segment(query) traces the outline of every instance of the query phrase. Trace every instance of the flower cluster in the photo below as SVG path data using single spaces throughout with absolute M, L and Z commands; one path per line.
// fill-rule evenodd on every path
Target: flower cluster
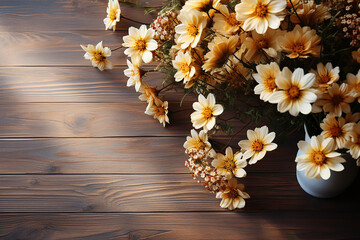
M 347 38 L 351 39 L 350 45 L 358 47 L 360 47 L 360 9 L 359 2 L 356 0 L 347 0 L 343 2 L 344 6 L 341 16 L 339 17 L 338 21 L 341 26 L 345 38 Z
M 168 112 L 168 103 L 159 93 L 171 87 L 184 89 L 184 98 L 191 93 L 197 95 L 190 118 L 194 128 L 184 145 L 188 159 L 185 163 L 194 177 L 200 179 L 207 189 L 221 199 L 221 207 L 231 209 L 244 207 L 248 194 L 244 192 L 244 186 L 238 183 L 238 178 L 244 178 L 247 174 L 244 168 L 261 160 L 267 152 L 276 149 L 275 132 L 270 132 L 267 126 L 257 127 L 253 130 L 247 130 L 247 140 L 238 140 L 238 147 L 231 141 L 250 124 L 271 124 L 278 135 L 283 137 L 306 126 L 311 138 L 310 142 L 299 141 L 298 146 L 303 154 L 296 158 L 297 169 L 305 172 L 307 177 L 328 179 L 333 171 L 342 171 L 344 159 L 342 154 L 349 153 L 355 160 L 360 158 L 360 53 L 359 0 L 324 1 L 304 0 L 239 0 L 231 1 L 209 0 L 166 1 L 159 11 L 159 16 L 148 26 L 142 25 L 138 28 L 130 27 L 128 35 L 123 38 L 124 53 L 130 58 L 127 62 L 128 68 L 123 73 L 129 78 L 127 86 L 134 86 L 136 91 L 141 93 L 139 99 L 148 103 L 145 113 L 154 117 L 163 125 L 169 123 Z M 100 42 L 97 46 L 81 47 L 86 51 L 85 58 L 90 59 L 93 65 L 101 70 L 113 67 L 107 59 L 111 53 L 110 48 L 104 48 Z M 117 0 L 109 0 L 107 16 L 104 20 L 105 28 L 116 30 L 116 25 L 123 16 Z M 161 88 L 150 86 L 144 80 L 153 71 L 164 73 Z M 213 144 L 218 134 L 228 137 L 230 142 Z M 144 65 L 154 61 L 158 63 L 154 70 L 145 70 Z M 238 131 L 239 124 L 245 126 Z
M 201 178 L 206 189 L 215 194 L 217 198 L 222 198 L 221 207 L 231 209 L 242 208 L 246 205 L 244 200 L 251 197 L 244 191 L 244 184 L 237 184 L 237 178 L 244 178 L 247 174 L 244 168 L 249 164 L 254 164 L 264 158 L 267 151 L 271 151 L 277 149 L 277 144 L 273 143 L 275 136 L 274 132 L 268 133 L 268 127 L 264 126 L 253 130 L 248 130 L 247 135 L 248 139 L 239 141 L 240 150 L 234 153 L 232 147 L 227 147 L 225 151 L 225 155 L 221 153 L 216 153 L 208 140 L 209 137 L 208 132 L 205 128 L 198 133 L 195 129 L 191 130 L 191 136 L 187 136 L 187 140 L 184 144 L 185 152 L 188 155 L 189 159 L 185 161 L 185 165 L 190 171 L 194 179 Z

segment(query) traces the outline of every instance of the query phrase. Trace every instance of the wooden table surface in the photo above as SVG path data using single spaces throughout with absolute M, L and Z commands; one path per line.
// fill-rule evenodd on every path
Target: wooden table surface
M 359 222 L 360 212 L 359 178 L 342 196 L 331 199 L 316 199 L 303 192 L 296 182 L 294 158 L 297 150 L 296 144 L 302 133 L 296 134 L 260 163 L 248 168 L 248 176 L 244 181 L 251 198 L 247 201 L 245 209 L 232 212 L 219 208 L 219 201 L 193 180 L 184 164 L 186 157 L 182 145 L 190 130 L 189 111 L 174 113 L 170 117 L 173 124 L 166 128 L 143 113 L 146 105 L 138 100 L 134 89 L 126 87 L 127 78 L 123 75 L 126 59 L 122 50 L 115 52 L 110 60 L 117 65 L 113 71 L 100 72 L 83 59 L 84 52 L 79 45 L 104 41 L 105 45 L 114 48 L 119 45 L 132 23 L 123 19 L 117 32 L 105 31 L 102 21 L 106 14 L 107 0 L 0 0 L 0 239 L 218 239 L 351 239 L 360 238 Z M 125 16 L 150 22 L 153 16 L 143 16 L 143 10 L 127 4 L 120 4 Z M 182 93 L 171 93 L 166 96 L 175 108 Z M 141 3 L 147 6 L 161 5 L 160 0 Z M 154 84 L 160 77 L 154 73 L 148 80 Z

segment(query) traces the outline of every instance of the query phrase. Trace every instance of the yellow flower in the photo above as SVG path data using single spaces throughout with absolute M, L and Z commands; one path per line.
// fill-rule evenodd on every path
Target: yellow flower
M 257 73 L 253 74 L 254 79 L 255 79 L 258 84 L 254 89 L 255 94 L 260 94 L 260 99 L 266 102 L 270 99 L 274 92 L 278 90 L 278 88 L 275 79 L 279 76 L 281 72 L 279 67 L 277 63 L 275 62 L 271 62 L 270 64 L 262 65 L 257 65 L 256 67 Z
M 316 88 L 321 91 L 325 91 L 330 85 L 339 80 L 339 74 L 340 70 L 339 67 L 337 67 L 333 68 L 332 64 L 329 62 L 324 67 L 323 63 L 318 63 L 317 66 L 317 70 L 315 70 L 311 69 L 310 72 L 315 74 L 316 78 L 313 87 Z
M 120 16 L 121 12 L 120 5 L 118 1 L 119 0 L 109 0 L 107 10 L 107 19 L 106 17 L 103 21 L 105 25 L 105 30 L 111 29 L 112 28 L 114 32 L 116 29 L 116 25 L 120 20 Z
M 196 10 L 202 13 L 203 16 L 208 17 L 208 16 L 213 17 L 214 14 L 216 10 L 214 9 L 219 9 L 220 5 L 220 0 L 187 0 L 181 11 L 181 13 L 186 12 L 190 12 Z
M 337 83 L 333 83 L 328 89 L 328 93 L 323 93 L 320 98 L 316 101 L 313 107 L 314 112 L 322 112 L 322 108 L 325 113 L 333 113 L 337 116 L 341 116 L 343 112 L 346 113 L 350 113 L 351 109 L 349 104 L 353 102 L 355 98 L 351 96 L 351 93 L 347 83 L 343 83 L 339 86 Z
M 291 22 L 295 24 L 302 24 L 307 26 L 311 26 L 322 23 L 324 21 L 332 17 L 331 16 L 331 15 L 328 7 L 322 4 L 316 5 L 315 2 L 310 0 L 306 3 L 301 3 L 296 9 L 297 15 L 293 13 L 290 18 Z
M 136 85 L 135 86 L 135 88 L 138 93 L 142 84 L 141 77 L 141 71 L 138 64 L 134 64 L 127 60 L 128 69 L 124 70 L 124 75 L 128 77 L 129 77 L 127 84 L 128 87 Z
M 165 124 L 168 123 L 169 123 L 168 112 L 168 102 L 166 101 L 162 102 L 160 99 L 156 98 L 153 103 L 150 102 L 147 107 L 145 113 L 146 114 L 154 117 L 154 119 L 158 119 L 158 120 L 165 128 Z
M 123 46 L 128 48 L 124 52 L 127 56 L 131 57 L 133 63 L 137 63 L 140 64 L 141 60 L 147 63 L 151 62 L 153 57 L 152 51 L 156 50 L 158 46 L 156 41 L 153 38 L 154 34 L 154 30 L 150 28 L 149 29 L 144 25 L 142 25 L 139 30 L 133 27 L 129 27 L 129 35 L 123 37 Z
M 194 102 L 193 105 L 193 109 L 196 111 L 191 114 L 191 122 L 192 122 L 195 129 L 199 129 L 199 128 L 203 127 L 204 131 L 206 132 L 210 130 L 215 126 L 216 120 L 216 116 L 220 115 L 223 111 L 223 109 L 222 105 L 218 104 L 216 104 L 215 96 L 214 95 L 210 93 L 206 99 L 201 93 L 198 97 L 198 102 Z
M 213 161 L 212 162 L 212 166 L 216 168 L 218 174 L 224 176 L 228 179 L 230 179 L 234 176 L 241 178 L 246 176 L 246 172 L 243 168 L 247 166 L 247 164 L 246 160 L 242 158 L 242 154 L 243 153 L 239 152 L 234 155 L 231 147 L 227 147 L 229 148 L 226 148 L 226 155 L 224 156 L 223 154 L 219 153 L 216 154 Z
M 240 30 L 241 32 L 241 24 L 236 18 L 236 13 L 230 13 L 228 8 L 226 5 L 222 5 L 218 8 L 219 12 L 220 13 L 215 13 L 213 20 L 214 21 L 213 30 L 223 35 L 228 37 L 237 34 Z
M 249 62 L 253 62 L 257 63 L 265 61 L 270 57 L 272 58 L 276 58 L 281 50 L 277 42 L 277 37 L 283 33 L 279 30 L 274 30 L 270 29 L 264 34 L 259 34 L 255 31 L 252 31 L 251 36 L 247 37 L 244 43 L 246 47 L 246 53 L 244 57 Z
M 139 99 L 142 101 L 147 101 L 145 102 L 154 104 L 155 99 L 157 99 L 157 91 L 155 87 L 152 87 L 147 84 L 141 84 L 139 91 L 139 92 L 143 93 L 139 96 Z
M 230 38 L 222 37 L 215 37 L 213 41 L 208 44 L 209 50 L 210 50 L 205 56 L 206 61 L 205 62 L 202 67 L 203 70 L 207 72 L 211 72 L 211 74 L 215 72 L 219 72 L 222 73 L 226 70 L 224 68 L 230 57 L 231 56 L 235 53 L 237 45 L 239 41 L 239 36 L 231 36 Z
M 293 74 L 286 66 L 281 73 L 275 81 L 279 89 L 278 91 L 274 92 L 269 100 L 270 103 L 278 103 L 277 108 L 279 112 L 283 113 L 287 111 L 293 116 L 297 116 L 300 112 L 303 114 L 309 114 L 312 109 L 311 103 L 315 102 L 317 98 L 316 94 L 314 92 L 311 88 L 314 83 L 315 79 L 315 75 L 311 73 L 304 75 L 304 70 L 300 68 L 295 69 Z
M 284 52 L 288 53 L 288 58 L 308 58 L 311 54 L 311 56 L 318 57 L 320 53 L 321 46 L 319 45 L 321 38 L 317 35 L 315 30 L 311 30 L 311 28 L 307 26 L 301 28 L 300 25 L 296 25 L 293 31 L 285 33 L 284 35 L 279 37 L 278 40 L 279 45 Z
M 324 138 L 333 138 L 336 144 L 335 150 L 338 149 L 344 148 L 347 141 L 353 140 L 355 137 L 355 135 L 353 131 L 354 125 L 354 123 L 346 123 L 346 121 L 344 118 L 340 117 L 336 119 L 334 114 L 328 114 L 321 124 L 320 125 L 320 126 L 323 131 L 321 134 Z
M 353 59 L 357 61 L 359 64 L 360 62 L 360 47 L 357 51 L 353 51 L 352 54 Z
M 111 52 L 110 48 L 106 47 L 104 48 L 101 40 L 96 46 L 89 44 L 88 43 L 87 47 L 83 45 L 80 45 L 82 49 L 86 52 L 84 56 L 85 59 L 89 59 L 91 62 L 93 67 L 97 67 L 98 69 L 102 71 L 105 69 L 112 69 L 113 67 L 112 63 L 106 59 L 111 56 Z
M 194 149 L 199 150 L 208 151 L 211 149 L 211 145 L 208 140 L 208 136 L 206 132 L 202 130 L 201 130 L 199 134 L 198 134 L 196 130 L 192 129 L 191 132 L 191 137 L 189 136 L 188 135 L 186 141 L 183 145 L 185 149 Z
M 201 39 L 203 32 L 206 27 L 207 23 L 207 18 L 202 15 L 201 12 L 195 10 L 190 12 L 185 12 L 179 15 L 178 18 L 181 22 L 181 24 L 177 25 L 175 28 L 176 33 L 180 35 L 177 39 L 177 44 L 181 44 L 181 49 L 185 49 L 190 46 L 192 47 L 190 48 L 195 48 Z
M 268 133 L 268 126 L 264 126 L 260 128 L 255 128 L 255 130 L 248 130 L 247 132 L 247 136 L 248 140 L 242 140 L 237 144 L 242 148 L 240 149 L 244 152 L 243 157 L 245 159 L 252 158 L 249 160 L 249 164 L 254 164 L 258 161 L 264 158 L 265 155 L 267 151 L 272 151 L 276 149 L 278 144 L 272 143 L 276 135 L 275 132 Z
M 246 31 L 250 31 L 255 29 L 258 34 L 263 34 L 267 31 L 268 27 L 272 29 L 278 29 L 281 22 L 284 18 L 283 10 L 285 9 L 287 4 L 285 0 L 243 0 L 235 6 L 236 15 L 238 21 L 244 21 L 243 28 Z
M 331 175 L 330 169 L 337 172 L 341 171 L 345 168 L 341 163 L 347 162 L 342 158 L 340 153 L 334 151 L 335 147 L 334 141 L 332 138 L 328 138 L 324 139 L 321 135 L 319 136 L 313 136 L 310 141 L 310 143 L 303 141 L 299 141 L 298 147 L 303 154 L 296 157 L 295 162 L 297 162 L 297 171 L 305 171 L 305 175 L 309 178 L 321 179 L 327 180 Z
M 356 98 L 360 97 L 360 70 L 359 70 L 356 76 L 354 74 L 350 73 L 347 74 L 346 79 L 346 83 L 348 84 L 351 96 L 355 97 Z M 359 98 L 358 100 L 360 100 Z
M 192 78 L 193 78 L 196 72 L 195 68 L 192 64 L 192 58 L 189 52 L 184 53 L 181 51 L 179 51 L 175 58 L 176 59 L 171 61 L 174 67 L 177 71 L 175 75 L 174 74 L 175 80 L 175 81 L 179 82 L 183 80 L 184 80 L 184 83 L 190 82 Z
M 221 198 L 222 200 L 220 204 L 221 208 L 228 208 L 229 210 L 233 210 L 237 208 L 243 208 L 245 205 L 245 200 L 243 199 L 247 199 L 251 197 L 245 192 L 244 191 L 245 188 L 243 184 L 237 184 L 237 179 L 233 178 L 229 180 L 227 185 L 224 191 L 221 191 L 216 194 L 216 198 L 220 199 Z
M 353 129 L 355 137 L 352 141 L 347 141 L 346 146 L 346 148 L 348 148 L 352 158 L 357 159 L 357 165 L 360 166 L 360 122 L 356 123 L 358 124 L 355 124 Z

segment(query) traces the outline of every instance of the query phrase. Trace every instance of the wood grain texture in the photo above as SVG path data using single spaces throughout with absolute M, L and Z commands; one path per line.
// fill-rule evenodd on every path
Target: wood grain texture
M 187 111 L 184 105 L 184 111 L 176 112 L 170 115 L 171 125 L 165 128 L 156 120 L 151 117 L 144 114 L 147 104 L 142 102 L 134 103 L 24 103 L 0 104 L 0 137 L 94 137 L 117 136 L 162 136 L 187 135 L 191 126 L 189 114 L 190 116 L 191 111 Z M 178 109 L 179 103 L 172 103 L 169 109 Z
M 219 207 L 219 200 L 194 181 L 189 175 L 161 174 L 163 175 L 74 175 L 69 176 L 59 175 L 0 175 L 0 212 L 141 212 L 174 211 L 222 211 Z M 314 198 L 303 192 L 298 184 L 294 173 L 251 173 L 241 182 L 245 183 L 246 190 L 252 198 L 247 201 L 246 211 L 264 212 L 262 211 L 290 211 L 294 210 L 303 211 L 320 210 L 325 212 L 331 209 L 346 212 L 360 212 L 360 207 L 358 203 L 360 195 L 356 189 L 359 183 L 359 177 L 357 182 L 347 193 L 337 198 L 327 200 Z
M 149 116 L 144 114 L 147 104 L 137 100 L 136 102 L 122 103 L 20 103 L 0 103 L 0 138 L 23 137 L 102 137 L 125 136 L 188 136 L 192 127 L 190 115 L 193 111 L 192 106 L 192 102 L 184 102 L 180 108 L 180 102 L 169 102 L 169 112 L 170 124 L 164 128 L 158 121 Z M 232 125 L 235 132 L 245 125 L 239 121 L 232 120 L 227 122 Z M 219 135 L 227 135 L 223 132 L 219 132 Z M 255 128 L 254 124 L 248 127 Z
M 83 138 L 69 139 L 65 138 L 5 139 L 0 139 L 0 174 L 74 174 L 79 173 L 86 174 L 90 173 L 95 174 L 109 174 L 113 173 L 120 174 L 129 173 L 133 174 L 178 173 L 189 173 L 188 169 L 184 165 L 187 156 L 184 153 L 183 144 L 185 140 L 185 137 L 152 137 L 122 138 Z M 270 152 L 258 164 L 246 166 L 246 170 L 251 174 L 253 172 L 265 172 L 276 173 L 281 172 L 294 173 L 295 165 L 294 161 L 296 153 L 296 140 L 291 144 L 279 144 L 279 150 Z M 240 150 L 236 140 L 232 145 L 234 151 Z M 215 140 L 221 142 L 226 142 L 228 138 L 216 138 Z M 239 135 L 239 140 L 246 137 Z
M 71 240 L 126 239 L 151 239 L 155 240 L 178 239 L 212 240 L 219 239 L 225 240 L 242 239 L 248 240 L 257 239 L 271 240 L 296 239 L 317 239 L 321 240 L 336 239 L 357 239 L 360 234 L 360 230 L 353 225 L 352 218 L 337 218 L 338 210 L 324 212 L 314 211 L 281 211 L 265 213 L 237 212 L 206 213 L 202 212 L 194 213 L 112 213 L 93 214 L 89 213 L 75 214 L 62 213 L 54 214 L 0 214 L 0 238 L 5 240 L 22 239 L 54 239 Z M 355 217 L 359 217 L 359 213 L 351 213 Z
M 26 174 L 30 173 L 53 174 L 66 173 L 64 174 L 86 173 L 120 173 L 125 174 L 129 173 L 134 174 L 174 173 L 189 173 L 184 164 L 186 156 L 182 147 L 185 137 L 163 137 L 159 138 L 147 137 L 148 138 L 140 137 L 138 138 L 112 138 L 108 139 L 104 138 L 97 139 L 91 138 L 67 139 L 14 139 L 0 140 L 0 174 Z
M 107 0 L 34 0 L 30 1 L 26 0 L 0 0 L 0 32 L 15 32 L 13 31 L 23 32 L 32 31 L 30 32 L 52 31 L 57 32 L 67 30 L 101 30 L 106 29 L 102 21 L 106 16 Z M 134 5 L 121 3 L 121 8 L 123 16 L 136 20 L 140 20 L 146 23 L 150 23 L 154 17 L 154 14 L 148 15 L 144 15 L 144 9 L 134 7 Z M 161 0 L 135 0 L 131 2 L 137 2 L 144 6 L 150 7 L 157 6 L 161 6 Z M 128 26 L 139 25 L 122 18 L 118 28 L 120 30 L 127 30 Z
M 109 102 L 113 103 L 118 102 L 136 102 L 140 103 L 138 96 L 141 94 L 136 92 L 134 87 L 127 87 L 127 78 L 123 72 L 128 67 L 117 67 L 111 71 L 102 72 L 95 68 L 89 66 L 80 68 L 64 67 L 53 68 L 49 67 L 23 68 L 12 67 L 8 68 L 0 68 L 0 103 L 11 102 L 88 102 Z M 153 86 L 157 86 L 159 90 L 161 87 L 163 75 L 160 73 L 149 73 L 143 77 L 143 82 Z M 182 98 L 184 91 L 180 89 L 174 90 L 170 89 L 169 91 L 160 92 L 160 96 L 164 96 L 165 100 L 173 102 L 174 101 L 179 102 Z M 185 101 L 196 99 L 189 94 L 185 99 Z
M 103 41 L 103 45 L 112 49 L 119 47 L 123 42 L 122 38 L 129 33 L 125 30 L 117 32 L 107 31 L 93 31 L 77 30 L 79 31 L 65 32 L 58 31 L 54 32 L 0 32 L 0 42 L 2 46 L 0 49 L 0 53 L 3 56 L 0 60 L 0 66 L 56 66 L 61 65 L 72 66 L 92 66 L 89 60 L 84 59 L 85 52 L 80 46 L 80 44 L 85 45 L 89 44 L 96 45 L 98 42 Z M 112 56 L 107 59 L 116 65 L 126 65 L 126 55 L 124 55 L 124 49 L 119 49 L 119 50 L 112 52 Z
M 185 103 L 184 111 L 174 113 L 169 117 L 172 125 L 164 129 L 157 121 L 144 114 L 146 104 L 139 102 L 134 89 L 126 87 L 126 79 L 122 72 L 126 63 L 126 57 L 121 50 L 114 52 L 110 59 L 116 66 L 115 70 L 102 72 L 91 67 L 90 62 L 84 59 L 80 44 L 96 44 L 103 39 L 105 45 L 114 48 L 120 45 L 129 25 L 140 26 L 124 19 L 119 23 L 117 32 L 104 31 L 103 19 L 106 15 L 107 0 L 0 0 L 0 231 L 0 239 L 76 239 L 222 239 L 358 239 L 360 234 L 357 222 L 360 216 L 358 187 L 360 183 L 360 178 L 341 196 L 331 199 L 316 199 L 303 192 L 296 181 L 294 160 L 297 142 L 303 133 L 293 136 L 257 164 L 247 167 L 248 177 L 240 181 L 246 184 L 246 190 L 251 196 L 244 209 L 234 212 L 225 211 L 218 206 L 220 201 L 193 180 L 184 165 L 185 156 L 182 145 L 191 127 L 189 115 L 192 111 L 190 101 Z M 144 15 L 143 10 L 127 4 L 121 4 L 125 16 L 149 23 L 155 15 Z M 179 92 L 169 92 L 167 98 L 173 103 L 169 108 L 177 112 Z M 161 1 L 135 0 L 147 6 L 161 5 Z M 231 145 L 237 149 L 237 141 L 245 138 L 245 131 L 232 140 Z M 161 82 L 162 76 L 151 75 L 148 83 Z M 227 143 L 224 138 L 218 137 L 212 144 Z

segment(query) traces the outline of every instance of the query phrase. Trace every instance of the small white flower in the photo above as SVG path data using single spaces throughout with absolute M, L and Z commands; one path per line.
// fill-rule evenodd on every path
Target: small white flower
M 129 28 L 129 35 L 123 37 L 123 46 L 127 48 L 124 52 L 127 56 L 131 57 L 133 63 L 141 64 L 141 60 L 146 63 L 151 62 L 153 57 L 152 51 L 156 50 L 158 46 L 156 41 L 153 39 L 154 35 L 154 30 L 151 28 L 147 29 L 146 25 L 142 25 L 139 29 L 132 27 Z
M 124 70 L 124 75 L 128 77 L 129 77 L 127 84 L 128 87 L 136 85 L 135 86 L 136 92 L 139 92 L 140 88 L 142 84 L 141 79 L 141 72 L 138 64 L 134 64 L 127 60 L 128 69 Z
M 272 143 L 276 135 L 275 132 L 268 133 L 268 126 L 264 126 L 260 128 L 255 128 L 255 130 L 248 130 L 247 133 L 248 140 L 242 140 L 237 144 L 242 148 L 240 149 L 244 152 L 243 157 L 245 159 L 252 158 L 249 160 L 249 164 L 254 164 L 258 161 L 262 159 L 265 155 L 267 151 L 272 151 L 276 149 L 278 144 Z
M 109 0 L 107 10 L 107 16 L 103 21 L 105 25 L 105 30 L 111 29 L 112 28 L 114 32 L 116 29 L 116 25 L 120 20 L 120 16 L 121 12 L 120 5 L 118 1 L 119 0 Z
M 337 172 L 341 171 L 345 168 L 341 163 L 347 162 L 342 158 L 340 153 L 334 151 L 335 149 L 335 143 L 334 139 L 330 138 L 324 139 L 321 135 L 311 137 L 310 143 L 303 141 L 299 141 L 298 146 L 303 155 L 298 156 L 295 160 L 297 163 L 297 171 L 305 171 L 305 175 L 309 178 L 313 178 L 318 179 L 321 177 L 325 180 L 329 179 L 331 174 L 330 170 L 337 171 Z
M 300 112 L 303 114 L 309 114 L 312 110 L 311 103 L 315 102 L 317 98 L 316 94 L 314 92 L 311 88 L 315 81 L 315 74 L 311 73 L 304 75 L 304 70 L 300 68 L 295 69 L 293 74 L 286 66 L 279 76 L 275 81 L 279 89 L 278 91 L 274 92 L 269 100 L 270 103 L 278 103 L 277 108 L 279 112 L 283 113 L 289 111 L 290 115 L 297 116 Z
M 240 152 L 233 154 L 233 151 L 231 147 L 227 147 L 229 148 L 226 148 L 226 155 L 224 155 L 220 153 L 216 154 L 213 161 L 212 162 L 212 166 L 216 168 L 217 169 L 217 173 L 221 175 L 227 177 L 225 178 L 230 179 L 234 176 L 241 178 L 246 176 L 246 173 L 244 169 L 247 165 L 247 160 L 242 158 L 243 154 Z
M 206 99 L 201 93 L 198 97 L 198 102 L 194 102 L 193 105 L 193 109 L 196 111 L 191 114 L 191 122 L 192 122 L 195 129 L 198 129 L 202 127 L 206 132 L 210 130 L 215 126 L 216 120 L 216 116 L 220 115 L 223 111 L 224 110 L 221 104 L 216 104 L 215 96 L 214 95 L 210 93 Z
M 111 56 L 111 52 L 110 48 L 106 47 L 104 48 L 101 41 L 95 46 L 90 44 L 86 45 L 88 46 L 80 45 L 82 49 L 86 52 L 84 56 L 85 59 L 89 59 L 91 62 L 93 67 L 97 67 L 98 69 L 102 71 L 105 69 L 112 69 L 113 67 L 112 63 L 106 59 Z
M 251 198 L 250 197 L 248 193 L 244 192 L 244 188 L 245 188 L 243 184 L 238 184 L 236 178 L 233 178 L 229 180 L 225 190 L 221 191 L 216 194 L 216 198 L 221 198 L 222 200 L 220 204 L 221 208 L 228 208 L 229 210 L 233 210 L 237 208 L 243 208 L 245 205 L 245 199 Z

